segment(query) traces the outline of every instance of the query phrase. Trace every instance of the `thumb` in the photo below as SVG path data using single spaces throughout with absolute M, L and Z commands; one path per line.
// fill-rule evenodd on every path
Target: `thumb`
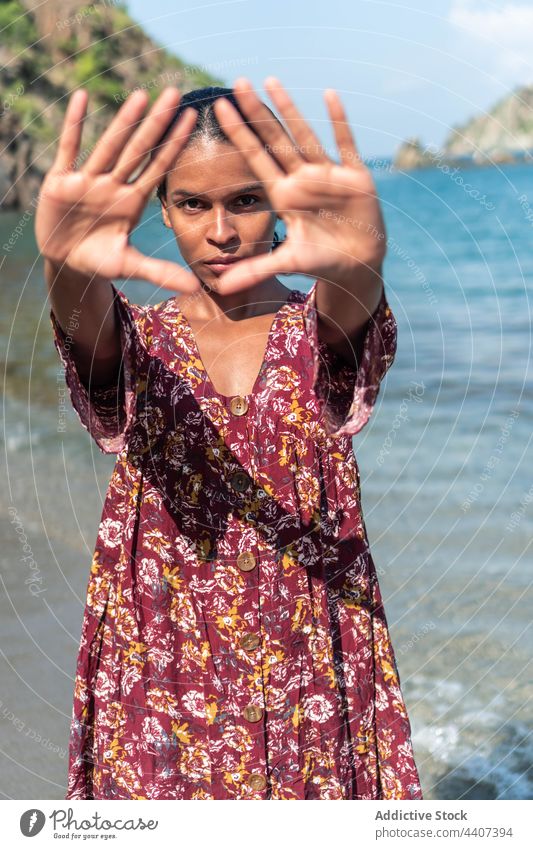
M 125 250 L 123 268 L 124 276 L 128 278 L 141 279 L 174 291 L 192 293 L 201 288 L 200 280 L 191 272 L 174 262 L 149 257 L 130 245 Z
M 290 249 L 285 246 L 281 246 L 271 253 L 247 259 L 231 264 L 228 271 L 224 272 L 220 279 L 221 289 L 224 293 L 229 294 L 236 292 L 258 283 L 275 274 L 286 274 L 295 273 L 294 261 Z

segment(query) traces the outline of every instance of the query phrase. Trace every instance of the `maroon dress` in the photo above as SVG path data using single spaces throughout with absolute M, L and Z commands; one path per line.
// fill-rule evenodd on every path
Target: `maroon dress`
M 201 360 L 191 326 L 173 297 L 156 305 L 138 306 L 113 286 L 121 332 L 123 364 L 120 380 L 111 386 L 88 391 L 80 379 L 58 321 L 50 310 L 55 344 L 65 368 L 70 398 L 79 418 L 103 452 L 118 454 L 103 509 L 89 580 L 76 673 L 69 752 L 68 799 L 421 799 L 422 795 L 412 749 L 409 723 L 361 509 L 359 474 L 351 438 L 367 423 L 381 382 L 396 352 L 396 323 L 385 294 L 369 322 L 360 367 L 352 370 L 317 334 L 316 280 L 308 294 L 294 289 L 274 317 L 262 366 L 250 395 L 227 397 L 216 391 Z

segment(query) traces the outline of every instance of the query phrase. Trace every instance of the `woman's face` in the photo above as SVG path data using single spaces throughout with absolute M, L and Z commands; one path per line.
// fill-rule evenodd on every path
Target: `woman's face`
M 192 141 L 180 154 L 166 180 L 166 198 L 161 201 L 164 223 L 174 231 L 179 249 L 186 263 L 202 282 L 210 284 L 223 273 L 223 269 L 208 264 L 216 258 L 242 258 L 267 253 L 272 245 L 277 216 L 271 207 L 261 183 L 249 168 L 243 156 L 231 143 L 199 138 Z

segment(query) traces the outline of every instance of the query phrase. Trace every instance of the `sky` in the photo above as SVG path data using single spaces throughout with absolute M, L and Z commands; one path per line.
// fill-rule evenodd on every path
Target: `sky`
M 271 105 L 262 83 L 269 74 L 278 77 L 326 145 L 334 144 L 322 91 L 332 87 L 340 93 L 362 156 L 379 158 L 393 155 L 403 140 L 416 135 L 425 144 L 442 144 L 453 126 L 462 124 L 472 116 L 485 111 L 519 85 L 533 83 L 533 0 L 335 0 L 139 0 L 126 3 L 131 15 L 161 44 L 191 65 L 200 65 L 229 86 L 239 75 L 249 78 L 265 101 Z

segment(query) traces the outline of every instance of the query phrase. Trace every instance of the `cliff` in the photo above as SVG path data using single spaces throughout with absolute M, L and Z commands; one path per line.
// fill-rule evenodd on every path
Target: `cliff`
M 53 160 L 68 96 L 73 89 L 82 86 L 89 92 L 89 103 L 82 141 L 83 149 L 87 153 L 131 90 L 141 87 L 146 88 L 152 102 L 165 85 L 175 85 L 184 92 L 206 85 L 225 84 L 195 66 L 191 67 L 156 44 L 128 14 L 125 4 L 106 0 L 89 4 L 76 0 L 12 0 L 0 4 L 0 29 L 2 36 L 0 53 L 0 209 L 26 209 L 36 196 L 43 176 Z
M 411 170 L 444 163 L 451 165 L 485 165 L 509 162 L 533 162 L 533 86 L 522 86 L 497 102 L 489 112 L 474 117 L 464 124 L 453 127 L 439 152 L 434 146 L 423 147 L 419 139 L 409 139 L 400 146 L 394 158 L 394 166 L 400 170 Z
M 444 151 L 449 156 L 472 156 L 474 160 L 482 162 L 488 159 L 511 160 L 533 150 L 533 86 L 526 86 L 517 89 L 509 95 L 499 100 L 488 113 L 477 116 L 461 126 L 454 127 L 444 144 Z

